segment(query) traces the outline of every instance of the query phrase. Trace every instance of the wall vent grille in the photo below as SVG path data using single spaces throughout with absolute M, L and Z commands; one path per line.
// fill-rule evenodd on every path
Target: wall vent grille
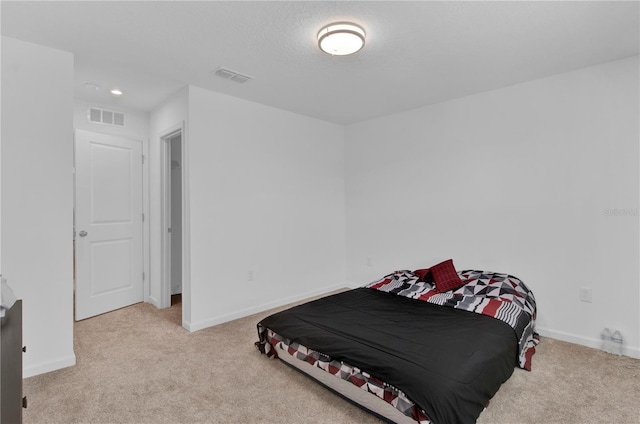
M 93 107 L 88 109 L 88 118 L 89 122 L 97 123 L 120 126 L 125 126 L 124 113 L 107 110 Z
M 253 77 L 225 68 L 220 67 L 215 70 L 211 73 L 221 78 L 231 80 L 238 83 L 244 83 L 248 81 L 253 79 Z

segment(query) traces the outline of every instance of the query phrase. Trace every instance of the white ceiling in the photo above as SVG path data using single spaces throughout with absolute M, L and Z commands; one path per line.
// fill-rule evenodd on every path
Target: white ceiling
M 502 2 L 414 1 L 306 1 L 254 2 L 184 1 L 123 1 L 34 2 L 1 1 L 1 34 L 74 53 L 77 99 L 101 104 L 149 111 L 175 91 L 189 84 L 336 123 L 348 124 L 608 61 L 640 54 L 639 2 L 521 1 Z M 366 48 L 351 57 L 332 57 L 318 50 L 316 34 L 323 25 L 336 21 L 352 21 L 364 27 L 367 33 Z M 210 75 L 219 65 L 251 76 L 256 79 L 240 84 Z M 122 98 L 114 99 L 106 93 L 114 85 L 126 92 Z M 102 88 L 99 92 L 86 89 L 84 82 L 98 83 Z

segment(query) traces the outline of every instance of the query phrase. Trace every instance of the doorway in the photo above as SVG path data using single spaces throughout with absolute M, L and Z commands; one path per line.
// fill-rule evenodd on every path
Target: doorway
M 180 129 L 163 137 L 163 192 L 163 264 L 163 297 L 166 301 L 165 308 L 180 303 L 183 289 L 183 204 L 183 175 L 182 130 Z

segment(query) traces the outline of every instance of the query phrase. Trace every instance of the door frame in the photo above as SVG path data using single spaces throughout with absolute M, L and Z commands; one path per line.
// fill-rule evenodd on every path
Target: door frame
M 171 237 L 167 230 L 171 225 L 171 141 L 176 135 L 181 134 L 181 152 L 182 162 L 180 168 L 181 177 L 182 235 L 181 239 L 182 249 L 181 261 L 182 265 L 182 301 L 183 309 L 188 294 L 185 282 L 185 256 L 186 235 L 185 168 L 185 139 L 184 124 L 180 123 L 163 131 L 159 137 L 160 143 L 160 195 L 161 199 L 160 222 L 161 238 L 160 297 L 158 301 L 160 308 L 166 308 L 171 306 Z

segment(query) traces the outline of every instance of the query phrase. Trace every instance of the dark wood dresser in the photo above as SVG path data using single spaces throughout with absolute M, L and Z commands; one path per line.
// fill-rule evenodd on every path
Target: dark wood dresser
M 22 300 L 17 300 L 9 310 L 5 310 L 5 316 L 0 319 L 0 424 L 22 424 L 22 407 L 26 405 L 26 398 L 23 398 L 22 385 L 23 353 L 24 349 L 22 343 Z

